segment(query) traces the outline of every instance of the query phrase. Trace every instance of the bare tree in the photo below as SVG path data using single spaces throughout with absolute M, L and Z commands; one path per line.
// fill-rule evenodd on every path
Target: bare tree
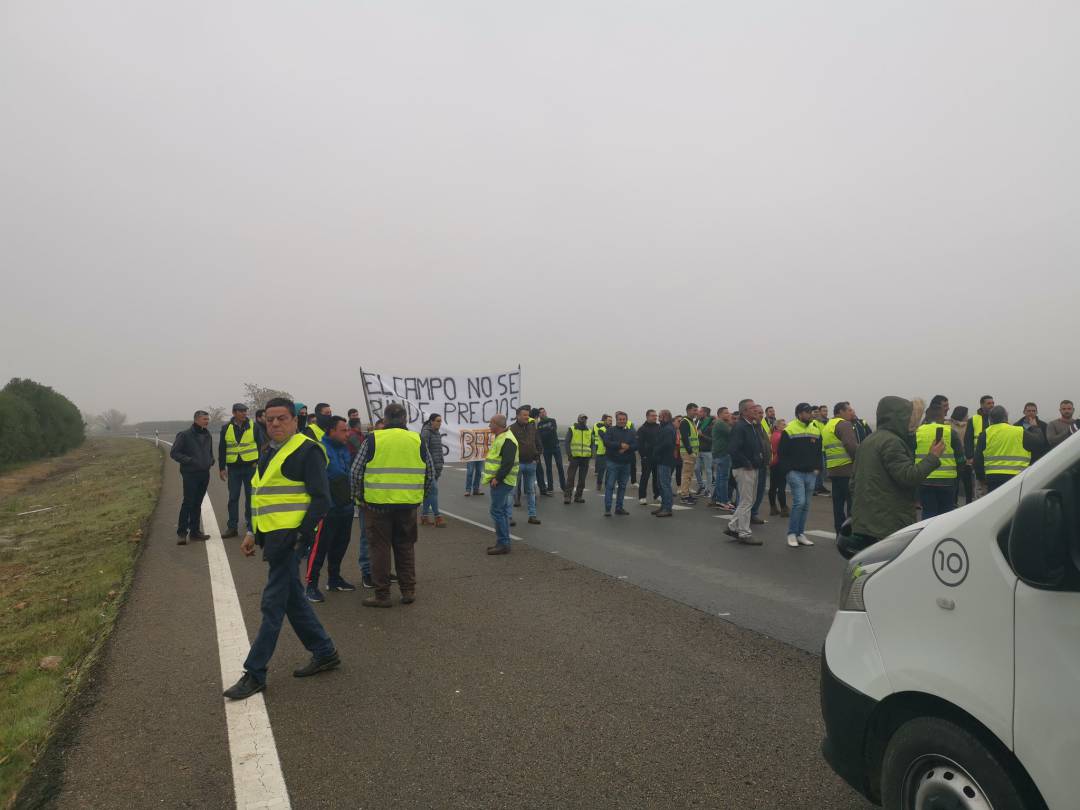
M 92 424 L 97 428 L 108 433 L 119 433 L 125 426 L 127 422 L 127 415 L 115 409 L 109 409 L 93 417 Z
M 228 417 L 229 413 L 225 407 L 221 406 L 208 406 L 205 409 L 209 415 L 210 425 L 221 425 Z
M 244 383 L 243 386 L 245 390 L 245 399 L 253 409 L 262 409 L 270 399 L 277 397 L 283 397 L 291 400 L 294 399 L 288 392 L 265 387 L 254 383 Z

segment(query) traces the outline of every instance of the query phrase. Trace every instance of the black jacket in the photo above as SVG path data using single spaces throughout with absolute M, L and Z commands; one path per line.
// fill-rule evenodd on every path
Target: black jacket
M 746 419 L 740 418 L 732 427 L 729 440 L 728 451 L 734 469 L 760 469 L 764 458 L 760 435 L 762 431 L 759 425 L 748 423 Z
M 264 548 L 264 558 L 272 552 L 273 547 L 281 543 L 303 545 L 312 543 L 317 525 L 326 514 L 331 504 L 327 474 L 326 458 L 317 443 L 310 441 L 303 444 L 284 461 L 281 469 L 284 476 L 296 481 L 303 481 L 306 491 L 311 497 L 311 503 L 298 529 L 280 530 L 266 533 L 256 532 L 256 542 Z M 265 472 L 270 461 L 279 450 L 269 445 L 261 452 L 257 463 L 260 476 Z
M 1047 435 L 1047 423 L 1042 420 L 1037 418 L 1037 423 L 1035 428 L 1042 438 L 1042 446 L 1035 448 L 1033 447 L 1030 451 L 1032 456 L 1031 460 L 1031 464 L 1035 463 L 1049 451 L 1049 447 Z M 1030 427 L 1025 418 L 1012 423 L 1016 426 L 1020 426 L 1026 430 Z
M 170 454 L 171 458 L 179 463 L 181 472 L 187 473 L 208 472 L 214 464 L 213 443 L 209 431 L 194 424 L 189 428 L 176 434 Z
M 654 423 L 645 422 L 637 429 L 637 449 L 643 461 L 654 462 L 653 452 L 661 426 L 658 422 Z
M 226 450 L 226 432 L 231 424 L 233 423 L 231 419 L 223 425 L 220 431 L 218 445 L 218 465 L 220 470 L 225 470 L 227 465 L 226 460 L 227 455 Z M 237 427 L 237 441 L 249 424 L 253 430 L 253 438 L 256 443 L 256 448 L 261 449 L 257 427 L 257 423 L 250 420 L 244 420 L 248 423 L 242 428 Z M 250 467 L 257 462 L 253 461 L 239 461 L 227 466 L 245 469 Z
M 611 426 L 605 432 L 603 438 L 606 449 L 608 463 L 623 464 L 629 464 L 633 459 L 637 445 L 637 440 L 634 431 L 628 428 L 620 428 L 616 426 Z M 628 444 L 628 449 L 624 451 L 620 450 L 620 445 L 624 443 Z
M 676 433 L 673 422 L 659 424 L 653 448 L 653 461 L 658 466 L 674 467 L 676 460 L 675 454 L 676 448 Z
M 785 430 L 781 434 L 778 449 L 778 464 L 782 471 L 813 472 L 820 470 L 822 465 L 822 440 L 816 436 L 793 438 Z
M 544 417 L 538 420 L 537 429 L 544 451 L 554 451 L 558 450 L 558 428 L 556 420 L 550 417 Z

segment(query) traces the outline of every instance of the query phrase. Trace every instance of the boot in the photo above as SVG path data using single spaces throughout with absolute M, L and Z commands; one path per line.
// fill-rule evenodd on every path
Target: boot
M 790 517 L 790 511 L 787 507 L 783 507 L 781 511 L 780 516 L 785 518 Z

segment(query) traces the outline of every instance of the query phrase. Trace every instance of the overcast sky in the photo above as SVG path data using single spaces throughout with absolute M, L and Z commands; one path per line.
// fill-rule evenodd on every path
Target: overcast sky
M 1080 231 L 1080 5 L 1073 2 L 558 2 L 151 2 L 6 0 L 0 4 L 0 267 L 3 273 L 0 377 L 28 376 L 56 387 L 88 412 L 118 407 L 133 420 L 187 417 L 195 407 L 231 404 L 250 380 L 344 408 L 363 404 L 358 367 L 390 374 L 477 373 L 522 366 L 525 399 L 560 416 L 700 403 L 731 405 L 749 395 L 787 415 L 796 401 L 849 399 L 868 416 L 880 396 L 948 394 L 957 405 L 991 392 L 1015 414 L 1029 397 L 1051 418 L 1061 397 L 1080 398 L 1076 333 Z

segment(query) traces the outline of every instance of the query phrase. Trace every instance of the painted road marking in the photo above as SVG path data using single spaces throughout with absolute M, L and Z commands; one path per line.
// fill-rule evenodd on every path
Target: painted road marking
M 474 526 L 488 531 L 494 533 L 495 531 L 494 527 L 480 523 L 471 519 L 448 512 L 445 510 L 441 510 L 442 514 L 467 523 Z M 523 538 L 510 534 L 511 540 L 522 541 L 523 543 Z
M 291 806 L 263 695 L 259 693 L 241 702 L 224 699 L 236 807 L 246 810 L 288 810 Z M 235 682 L 243 672 L 242 665 L 250 646 L 231 569 L 210 499 L 205 497 L 201 507 L 203 531 L 211 537 L 205 542 L 211 582 L 223 688 Z M 171 447 L 171 442 L 159 440 Z
M 827 539 L 836 539 L 836 533 L 823 530 L 807 530 L 805 534 Z
M 263 695 L 259 693 L 245 700 L 235 701 L 224 699 L 236 805 L 245 810 L 286 810 L 291 807 Z M 211 582 L 223 688 L 233 684 L 243 673 L 242 663 L 246 657 L 250 646 L 231 569 L 211 502 L 208 496 L 202 503 L 203 532 L 211 536 L 205 543 Z

